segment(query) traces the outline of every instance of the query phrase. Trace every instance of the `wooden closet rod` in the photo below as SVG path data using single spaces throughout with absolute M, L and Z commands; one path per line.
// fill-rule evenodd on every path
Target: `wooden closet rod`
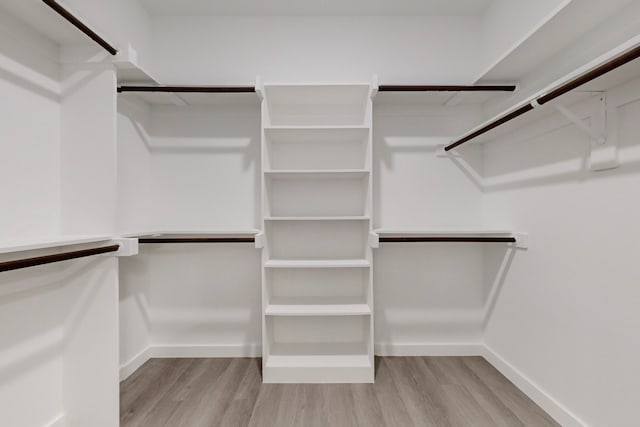
M 379 92 L 488 92 L 492 91 L 503 92 L 511 92 L 515 91 L 516 87 L 515 85 L 380 85 L 378 89 Z
M 68 252 L 57 254 L 29 258 L 10 261 L 0 263 L 0 272 L 15 270 L 20 269 L 58 262 L 75 259 L 97 255 L 107 253 L 119 251 L 119 245 L 112 245 L 110 246 L 102 247 Z
M 117 88 L 117 93 L 128 92 L 157 92 L 180 93 L 251 93 L 255 92 L 255 86 L 187 86 L 165 85 L 124 85 Z
M 54 0 L 43 0 L 44 3 L 77 28 L 112 55 L 116 55 L 119 51 L 76 17 Z
M 212 237 L 207 237 L 179 238 L 139 238 L 138 241 L 141 244 L 147 244 L 160 243 L 171 244 L 194 243 L 250 243 L 255 242 L 255 238 L 234 238 Z
M 396 243 L 432 242 L 466 242 L 489 243 L 516 243 L 516 238 L 512 237 L 380 237 L 379 242 Z
M 535 108 L 534 105 L 543 105 L 571 91 L 624 65 L 636 59 L 640 58 L 640 45 L 579 76 L 557 87 L 546 94 L 538 97 L 527 104 L 487 124 L 481 128 L 466 136 L 461 138 L 445 147 L 445 152 L 453 149 L 493 129 L 518 117 Z

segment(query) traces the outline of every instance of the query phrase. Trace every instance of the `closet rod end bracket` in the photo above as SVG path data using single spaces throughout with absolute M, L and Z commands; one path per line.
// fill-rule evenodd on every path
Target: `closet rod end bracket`
M 139 244 L 137 238 L 116 238 L 111 240 L 111 244 L 115 244 L 119 245 L 118 251 L 110 253 L 103 254 L 102 256 L 116 257 L 125 257 L 134 256 L 139 254 Z
M 528 249 L 529 247 L 529 237 L 528 233 L 524 232 L 515 232 L 517 233 L 513 233 L 513 236 L 516 240 L 514 246 L 519 249 Z

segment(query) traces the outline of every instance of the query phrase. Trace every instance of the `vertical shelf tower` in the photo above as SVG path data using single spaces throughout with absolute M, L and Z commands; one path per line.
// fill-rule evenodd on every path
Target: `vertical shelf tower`
M 262 201 L 264 239 L 262 284 L 263 320 L 263 380 L 267 383 L 343 383 L 374 382 L 372 258 L 369 237 L 371 230 L 372 98 L 377 88 L 375 84 L 329 84 L 325 85 L 267 84 L 257 86 L 262 94 Z

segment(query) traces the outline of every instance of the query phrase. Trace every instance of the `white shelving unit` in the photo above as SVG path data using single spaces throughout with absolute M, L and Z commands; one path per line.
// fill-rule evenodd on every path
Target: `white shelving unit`
M 263 380 L 267 383 L 329 383 L 374 382 L 373 332 L 372 255 L 368 239 L 371 232 L 372 89 L 370 84 L 309 85 L 266 85 L 259 89 L 264 97 L 262 105 L 263 217 L 264 241 L 262 283 L 263 307 Z

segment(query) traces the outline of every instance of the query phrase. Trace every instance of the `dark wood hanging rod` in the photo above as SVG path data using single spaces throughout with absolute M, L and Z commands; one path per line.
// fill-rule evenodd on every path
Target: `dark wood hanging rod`
M 495 92 L 512 92 L 516 90 L 516 85 L 380 85 L 378 89 L 379 92 Z
M 80 250 L 50 255 L 22 259 L 4 262 L 0 263 L 0 272 L 4 272 L 14 270 L 54 263 L 75 259 L 92 256 L 107 253 L 119 251 L 119 245 L 112 245 L 110 246 Z
M 488 243 L 516 243 L 516 238 L 512 237 L 380 237 L 378 242 L 395 243 L 404 243 L 427 242 L 465 242 Z
M 86 35 L 112 55 L 116 55 L 119 51 L 100 36 L 57 2 L 53 0 L 43 0 L 44 3 Z
M 527 104 L 522 106 L 515 110 L 496 119 L 468 135 L 457 140 L 445 147 L 445 151 L 451 150 L 475 138 L 520 116 L 534 109 L 536 105 L 543 105 L 573 90 L 622 66 L 636 59 L 640 58 L 640 45 L 630 50 L 581 75 L 534 99 Z
M 156 243 L 171 244 L 198 243 L 251 243 L 255 242 L 255 237 L 239 238 L 217 237 L 176 237 L 170 238 L 158 237 L 156 238 L 139 238 L 138 242 L 141 244 L 152 244 Z
M 130 92 L 154 92 L 177 93 L 255 93 L 255 86 L 187 86 L 165 85 L 122 85 L 117 88 L 117 93 Z

